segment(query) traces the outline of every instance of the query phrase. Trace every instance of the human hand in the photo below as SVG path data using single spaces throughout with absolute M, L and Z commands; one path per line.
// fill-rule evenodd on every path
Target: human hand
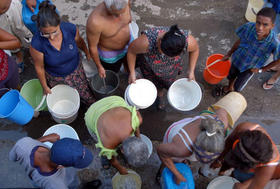
M 186 178 L 185 180 L 184 176 L 182 176 L 181 174 L 175 177 L 175 181 L 177 185 L 180 185 L 181 182 L 186 182 Z
M 26 0 L 26 3 L 29 9 L 34 13 L 34 9 L 36 8 L 36 4 L 37 4 L 36 0 Z
M 228 55 L 224 55 L 224 57 L 220 60 L 222 61 L 226 61 L 231 57 Z
M 220 160 L 216 159 L 212 164 L 211 162 L 210 168 L 215 169 L 220 168 L 222 166 L 222 162 Z
M 44 93 L 45 95 L 50 94 L 52 93 L 50 88 L 49 87 L 45 87 L 44 89 Z
M 128 80 L 128 82 L 129 84 L 134 83 L 135 83 L 136 79 L 135 71 L 134 73 L 130 73 Z
M 107 77 L 106 76 L 106 73 L 104 68 L 102 67 L 104 66 L 102 66 L 98 68 L 98 72 L 100 77 L 103 78 Z
M 255 73 L 259 73 L 259 69 L 257 68 L 253 68 L 252 67 L 251 72 Z
M 195 77 L 194 72 L 190 72 L 188 75 L 188 81 L 194 80 L 195 82 Z
M 46 136 L 45 135 L 46 139 L 45 140 L 50 142 L 53 143 L 60 139 L 60 136 L 58 134 L 54 133 L 50 134 Z
M 119 170 L 118 170 L 121 175 L 125 175 L 129 173 L 128 172 L 126 168 L 122 167 L 120 167 Z
M 235 183 L 233 187 L 233 189 L 242 189 L 243 187 L 242 188 L 242 183 Z

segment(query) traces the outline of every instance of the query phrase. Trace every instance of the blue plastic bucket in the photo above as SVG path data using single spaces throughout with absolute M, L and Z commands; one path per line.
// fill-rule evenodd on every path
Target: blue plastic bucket
M 5 118 L 18 124 L 22 125 L 26 124 L 32 119 L 34 112 L 34 110 L 31 105 L 29 105 L 27 101 L 22 97 L 21 96 L 17 90 L 11 90 L 6 93 L 0 98 L 0 118 Z
M 184 176 L 187 181 L 185 182 L 181 182 L 179 186 L 175 182 L 173 173 L 167 168 L 164 168 L 161 179 L 161 188 L 164 189 L 195 189 L 195 185 L 191 170 L 186 164 L 182 163 L 175 163 L 175 165 L 178 171 Z

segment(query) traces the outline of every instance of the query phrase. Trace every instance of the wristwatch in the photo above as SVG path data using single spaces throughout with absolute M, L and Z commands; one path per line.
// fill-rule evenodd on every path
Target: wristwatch
M 259 68 L 258 73 L 262 73 L 262 71 L 264 70 L 260 69 Z

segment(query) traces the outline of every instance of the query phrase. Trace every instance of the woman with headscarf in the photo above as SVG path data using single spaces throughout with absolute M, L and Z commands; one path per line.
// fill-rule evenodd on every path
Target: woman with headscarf
M 154 27 L 143 32 L 142 35 L 131 43 L 128 49 L 127 55 L 127 59 L 130 73 L 129 78 L 129 83 L 135 82 L 136 78 L 135 69 L 136 60 L 136 56 L 143 53 L 143 60 L 139 61 L 139 65 L 144 78 L 151 80 L 155 85 L 158 89 L 159 104 L 159 108 L 162 109 L 164 108 L 163 93 L 164 88 L 168 89 L 172 83 L 176 80 L 177 75 L 182 71 L 183 67 L 183 52 L 189 52 L 189 65 L 188 78 L 191 80 L 195 80 L 194 72 L 199 53 L 199 49 L 198 44 L 195 38 L 186 30 L 180 30 L 177 25 L 174 25 L 169 28 L 167 27 Z
M 232 175 L 241 182 L 235 184 L 234 189 L 275 189 L 279 188 L 280 180 L 280 169 L 279 162 L 280 158 L 278 150 L 276 146 L 265 129 L 258 124 L 249 122 L 244 122 L 239 124 L 229 136 L 226 141 L 225 148 L 219 157 L 210 167 L 215 168 L 221 167 L 219 175 L 223 175 L 225 171 L 231 168 L 234 168 Z

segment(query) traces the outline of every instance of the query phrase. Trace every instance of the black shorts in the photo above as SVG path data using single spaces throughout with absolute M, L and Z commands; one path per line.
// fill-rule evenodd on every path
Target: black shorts
M 243 72 L 240 72 L 238 68 L 237 68 L 233 65 L 231 65 L 231 66 L 228 77 L 226 77 L 230 80 L 232 80 L 236 79 L 234 85 L 234 90 L 239 92 L 242 91 L 249 81 L 253 76 L 254 74 L 250 69 Z
M 125 54 L 125 56 L 116 62 L 114 63 L 107 63 L 103 61 L 100 58 L 100 61 L 105 70 L 110 70 L 116 72 L 114 73 L 118 73 L 121 67 L 122 63 L 124 64 L 125 68 L 127 68 L 127 57 Z

